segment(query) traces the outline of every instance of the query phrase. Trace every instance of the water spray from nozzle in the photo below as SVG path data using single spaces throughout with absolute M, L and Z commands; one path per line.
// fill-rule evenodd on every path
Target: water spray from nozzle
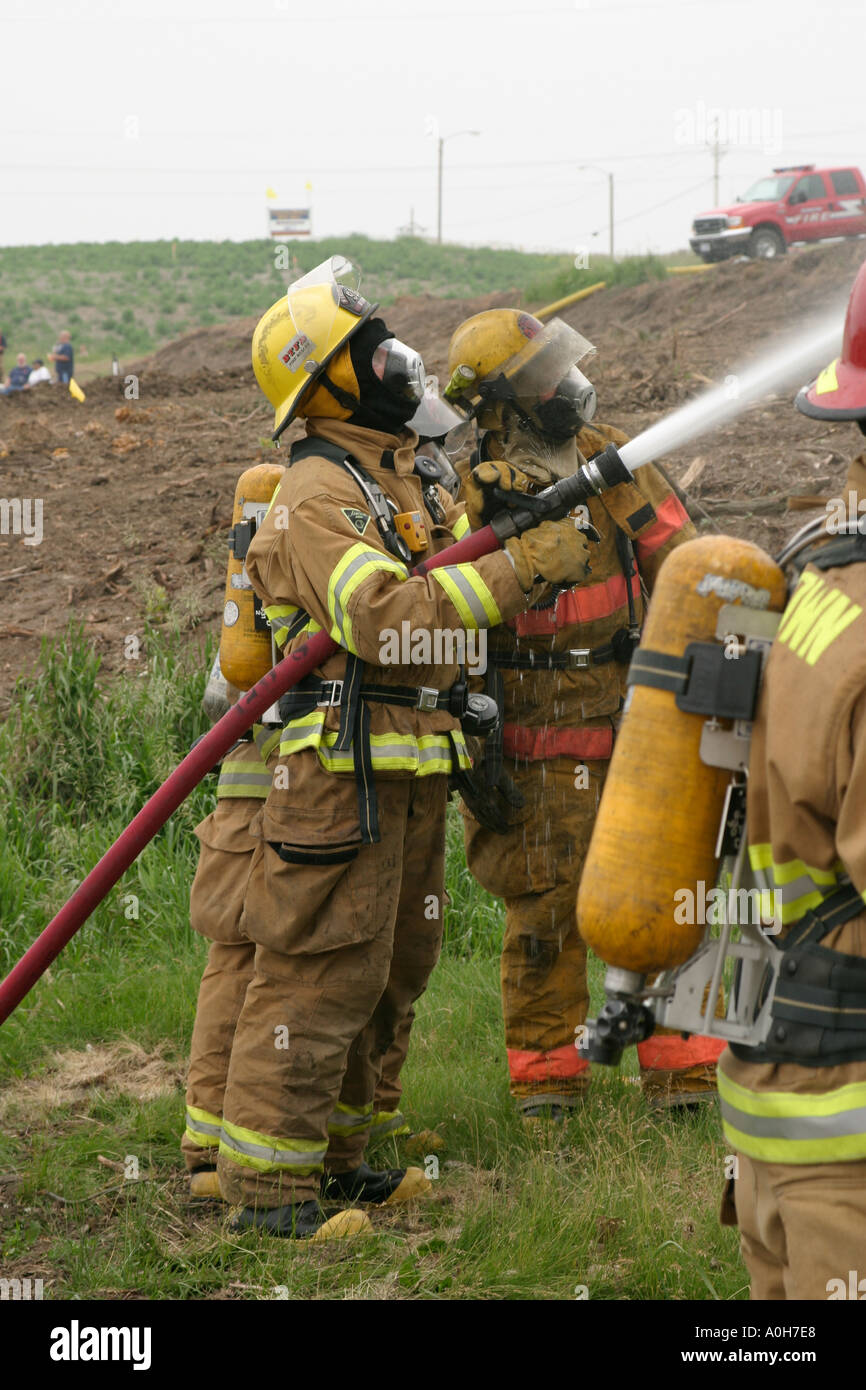
M 738 417 L 755 401 L 786 387 L 799 386 L 838 353 L 841 341 L 844 308 L 834 310 L 832 317 L 796 330 L 796 341 L 773 347 L 755 363 L 739 372 L 730 374 L 723 385 L 711 388 L 665 417 L 619 448 L 620 458 L 630 471 L 664 456 L 690 440 Z

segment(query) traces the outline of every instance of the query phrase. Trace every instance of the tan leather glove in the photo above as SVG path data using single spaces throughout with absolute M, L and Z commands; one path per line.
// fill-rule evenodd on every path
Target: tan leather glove
M 528 593 L 534 585 L 536 574 L 553 583 L 576 583 L 586 578 L 590 572 L 590 548 L 586 535 L 576 527 L 572 518 L 568 517 L 560 521 L 544 521 L 534 528 L 506 542 L 506 550 L 514 566 L 521 588 Z
M 496 485 L 506 491 L 526 492 L 530 490 L 531 484 L 529 477 L 519 469 L 502 460 L 489 460 L 475 466 L 467 476 L 464 485 L 464 494 L 467 514 L 472 531 L 477 530 L 486 523 L 482 519 L 485 504 L 486 490 Z

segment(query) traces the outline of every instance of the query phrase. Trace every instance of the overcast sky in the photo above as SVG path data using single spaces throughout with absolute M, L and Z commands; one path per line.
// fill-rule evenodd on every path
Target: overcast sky
M 719 167 L 722 205 L 775 165 L 805 162 L 866 165 L 864 73 L 865 0 L 564 0 L 530 6 L 526 0 L 221 0 L 33 0 L 0 0 L 0 63 L 3 115 L 0 125 L 0 244 L 165 238 L 248 239 L 265 234 L 268 187 L 281 205 L 312 205 L 315 236 L 360 232 L 387 239 L 413 221 L 428 234 L 435 233 L 437 132 L 444 137 L 443 239 L 559 251 L 608 249 L 608 172 L 614 174 L 616 252 L 666 251 L 686 245 L 693 215 L 713 206 L 713 116 L 725 149 Z

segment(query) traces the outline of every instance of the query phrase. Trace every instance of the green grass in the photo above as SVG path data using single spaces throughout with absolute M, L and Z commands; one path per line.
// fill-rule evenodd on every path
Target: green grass
M 509 1099 L 498 986 L 501 909 L 466 875 L 457 817 L 449 825 L 448 884 L 451 896 L 443 958 L 421 1002 L 405 1075 L 406 1108 L 415 1128 L 435 1128 L 443 1142 L 430 1203 L 374 1214 L 375 1236 L 365 1241 L 316 1247 L 224 1234 L 219 1211 L 189 1206 L 179 1147 L 183 1110 L 182 1076 L 206 946 L 188 927 L 187 895 L 197 853 L 192 828 L 212 802 L 212 781 L 181 808 L 0 1032 L 0 1276 L 43 1277 L 47 1297 L 246 1298 L 291 1298 L 571 1299 L 585 1289 L 591 1299 L 742 1298 L 747 1284 L 732 1232 L 717 1225 L 724 1147 L 715 1107 L 678 1119 L 651 1113 L 634 1083 L 634 1054 L 623 1073 L 599 1071 L 585 1107 L 554 1137 L 525 1133 Z M 86 641 L 74 630 L 43 652 L 41 674 L 19 689 L 12 713 L 0 733 L 0 835 L 6 844 L 0 888 L 4 965 L 16 959 L 205 723 L 198 707 L 208 662 L 182 653 L 182 636 L 153 629 L 146 634 L 144 674 L 132 673 L 105 689 Z M 110 1048 L 111 1067 L 74 1090 L 69 1069 L 88 1063 L 88 1049 Z M 375 1151 L 381 1162 L 393 1162 L 401 1151 L 392 1139 Z M 151 1068 L 161 1085 L 142 1099 L 141 1081 Z M 130 1181 L 115 1167 L 137 1160 L 141 1178 Z M 594 1002 L 599 1003 L 601 965 L 590 963 Z M 138 920 L 126 919 L 124 897 L 138 896 Z
M 694 260 L 689 253 L 663 257 L 629 257 L 615 263 L 593 255 L 590 268 L 575 271 L 572 256 L 435 244 L 409 236 L 385 242 L 354 235 L 290 245 L 298 269 L 278 267 L 274 254 L 287 248 L 265 240 L 242 242 L 119 242 L 0 248 L 0 326 L 8 341 L 5 363 L 7 371 L 19 351 L 45 358 L 62 328 L 69 328 L 76 351 L 76 371 L 86 379 L 96 365 L 104 370 L 115 352 L 121 359 L 144 354 L 194 328 L 216 324 L 234 316 L 260 315 L 283 291 L 287 283 L 332 254 L 346 254 L 362 269 L 362 291 L 385 305 L 400 295 L 427 292 L 442 296 L 470 297 L 498 291 L 517 291 L 528 308 L 539 307 L 601 278 L 618 284 L 665 276 L 664 264 Z

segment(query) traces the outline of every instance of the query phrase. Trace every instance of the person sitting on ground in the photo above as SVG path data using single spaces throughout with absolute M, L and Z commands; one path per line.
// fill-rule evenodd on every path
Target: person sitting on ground
M 0 389 L 6 394 L 27 388 L 31 368 L 24 353 L 19 353 L 17 357 L 17 366 L 10 368 L 8 384 Z
M 49 355 L 49 360 L 55 363 L 55 368 L 57 375 L 57 379 L 60 384 L 68 384 L 73 374 L 73 349 L 68 331 L 64 330 L 60 333 L 58 341 L 54 349 Z
M 33 367 L 29 375 L 27 385 L 32 387 L 43 382 L 51 382 L 51 375 L 49 369 L 45 366 L 42 359 L 34 359 Z

